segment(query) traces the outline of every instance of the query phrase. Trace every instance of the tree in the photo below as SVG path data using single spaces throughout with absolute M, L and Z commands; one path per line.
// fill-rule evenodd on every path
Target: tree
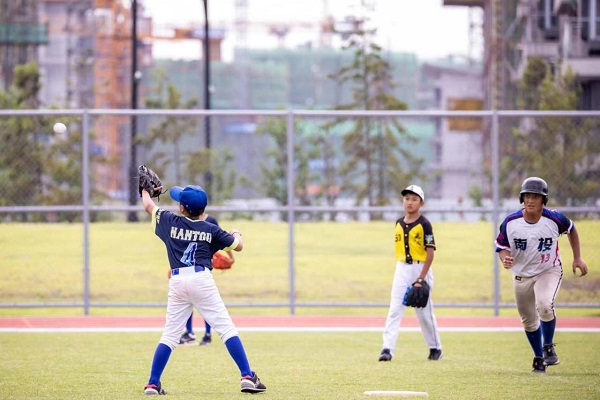
M 189 118 L 183 118 L 179 116 L 165 116 L 158 124 L 150 129 L 150 133 L 147 137 L 139 138 L 139 142 L 151 147 L 157 142 L 164 144 L 170 144 L 172 147 L 172 155 L 166 152 L 161 150 L 154 152 L 153 160 L 157 164 L 153 166 L 157 171 L 161 171 L 172 161 L 175 172 L 175 182 L 182 182 L 182 159 L 180 146 L 182 136 L 194 129 L 197 125 L 197 120 Z M 171 83 L 168 83 L 163 71 L 159 71 L 158 76 L 158 82 L 153 93 L 154 97 L 146 99 L 146 107 L 153 109 L 193 109 L 198 103 L 198 99 L 191 99 L 184 102 L 180 91 Z
M 594 147 L 594 129 L 597 129 L 591 120 L 567 117 L 545 117 L 543 118 L 526 118 L 522 120 L 520 126 L 513 131 L 513 139 L 516 154 L 505 157 L 503 164 L 507 169 L 518 171 L 522 174 L 512 187 L 514 193 L 515 186 L 520 185 L 523 177 L 533 175 L 542 177 L 552 184 L 552 192 L 551 199 L 565 205 L 579 205 L 588 203 L 598 194 L 599 184 L 595 179 L 590 179 L 592 168 L 597 157 L 597 145 Z M 545 111 L 558 110 L 576 110 L 578 105 L 580 89 L 570 68 L 564 75 L 552 73 L 551 67 L 544 58 L 534 57 L 529 60 L 527 68 L 519 85 L 519 96 L 518 105 L 520 109 Z
M 232 167 L 233 155 L 228 149 L 220 150 L 202 148 L 195 150 L 189 150 L 183 155 L 182 148 L 184 138 L 194 130 L 198 124 L 196 119 L 174 116 L 165 116 L 157 125 L 152 127 L 148 136 L 138 140 L 150 148 L 158 142 L 172 146 L 172 153 L 160 150 L 153 153 L 154 167 L 157 172 L 164 176 L 164 172 L 167 166 L 172 163 L 175 171 L 175 182 L 201 182 L 207 172 L 211 171 L 213 180 L 209 194 L 211 204 L 218 204 L 232 197 L 237 182 L 235 172 Z M 146 102 L 147 108 L 166 109 L 194 109 L 198 104 L 198 99 L 191 99 L 184 101 L 181 93 L 176 86 L 168 82 L 163 71 L 158 71 L 158 83 L 153 92 L 154 97 L 149 98 Z
M 0 205 L 67 205 L 80 204 L 82 200 L 81 162 L 82 156 L 82 135 L 73 118 L 64 117 L 60 119 L 71 128 L 64 134 L 53 133 L 52 125 L 55 121 L 55 117 L 42 116 L 38 117 L 16 117 L 0 118 L 0 137 L 5 151 L 0 152 L 0 190 L 3 194 Z M 41 88 L 41 76 L 37 65 L 33 62 L 15 67 L 13 84 L 7 92 L 0 91 L 0 107 L 6 109 L 34 109 L 40 106 L 38 95 Z M 80 212 L 63 212 L 58 215 L 56 221 L 74 221 L 80 217 Z M 37 215 L 21 215 L 21 220 L 36 220 L 41 217 Z M 99 198 L 100 192 L 91 191 L 95 198 Z M 100 159 L 96 156 L 91 156 L 95 160 Z
M 82 157 L 82 133 L 71 121 L 65 120 L 71 129 L 62 135 L 53 135 L 45 151 L 43 190 L 38 199 L 38 204 L 53 205 L 73 205 L 82 203 L 82 167 L 81 163 Z M 65 221 L 72 222 L 80 219 L 81 212 L 63 212 L 56 217 L 56 221 Z M 91 183 L 92 201 L 101 199 L 104 195 L 94 189 L 94 185 Z M 94 156 L 95 161 L 106 161 Z
M 341 183 L 339 180 L 339 159 L 341 156 L 336 135 L 332 131 L 332 127 L 323 126 L 321 131 L 317 130 L 315 135 L 312 137 L 310 142 L 315 146 L 316 156 L 321 158 L 322 162 L 322 169 L 319 178 L 319 185 L 320 189 L 317 193 L 317 198 L 323 197 L 328 206 L 333 207 L 335 204 L 340 194 L 340 189 Z M 336 218 L 337 212 L 329 212 L 328 219 L 333 222 Z
M 423 160 L 411 153 L 411 145 L 417 142 L 417 138 L 410 134 L 396 119 L 339 118 L 324 125 L 324 133 L 341 126 L 349 128 L 342 135 L 343 160 L 339 170 L 344 190 L 356 198 L 356 204 L 362 204 L 365 200 L 367 206 L 380 206 L 389 204 L 390 198 L 399 196 L 409 181 L 419 178 Z M 354 57 L 352 64 L 343 67 L 330 77 L 342 84 L 351 85 L 353 102 L 334 108 L 338 110 L 407 110 L 406 104 L 392 95 L 390 90 L 395 86 L 392 77 L 392 66 L 382 57 L 382 48 L 371 40 L 375 32 L 356 28 L 349 37 L 345 50 L 353 51 Z
M 212 172 L 211 190 L 209 194 L 209 198 L 210 204 L 222 204 L 224 201 L 232 198 L 237 184 L 236 170 L 232 167 L 234 164 L 234 157 L 231 151 L 225 149 L 220 151 L 204 148 L 197 151 L 193 151 L 188 154 L 186 158 L 186 172 L 184 175 L 188 182 L 196 182 L 205 177 L 208 171 Z
M 41 193 L 44 156 L 44 143 L 49 142 L 47 137 L 52 131 L 49 123 L 45 118 L 16 117 L 0 118 L 0 140 L 3 145 L 3 150 L 0 154 L 0 190 L 3 194 L 0 200 L 1 205 L 27 205 L 36 204 Z M 14 80 L 8 91 L 0 91 L 0 106 L 4 109 L 22 109 L 37 108 L 39 104 L 38 95 L 41 85 L 40 80 L 41 76 L 36 64 L 32 62 L 27 64 L 16 66 L 14 70 Z
M 256 134 L 269 136 L 273 141 L 273 146 L 266 149 L 267 161 L 260 164 L 262 175 L 259 189 L 268 197 L 273 198 L 283 205 L 287 204 L 288 191 L 287 178 L 288 164 L 287 143 L 287 127 L 286 120 L 282 118 L 268 118 L 257 127 Z M 308 142 L 297 140 L 294 146 L 294 159 L 295 195 L 300 205 L 305 206 L 311 205 L 309 185 L 310 177 L 309 160 L 314 154 L 314 147 Z M 301 124 L 294 122 L 294 130 L 298 137 L 304 132 Z

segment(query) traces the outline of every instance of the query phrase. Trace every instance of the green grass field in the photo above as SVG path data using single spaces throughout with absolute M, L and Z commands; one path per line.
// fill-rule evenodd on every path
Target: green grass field
M 394 269 L 393 236 L 393 222 L 352 223 L 297 223 L 295 231 L 295 257 L 296 301 L 303 303 L 387 303 Z M 53 303 L 82 302 L 83 274 L 82 226 L 77 224 L 0 224 L 0 269 L 5 277 L 0 282 L 0 303 Z M 153 233 L 149 223 L 94 223 L 90 230 L 90 293 L 92 302 L 113 303 L 117 302 L 164 303 L 166 298 L 168 268 L 164 246 Z M 244 233 L 244 251 L 238 254 L 233 270 L 215 273 L 222 295 L 227 303 L 287 303 L 289 298 L 288 225 L 283 223 L 240 221 L 220 221 L 225 229 L 238 228 Z M 437 247 L 433 268 L 435 278 L 434 301 L 439 304 L 493 302 L 493 233 L 490 223 L 434 223 Z M 582 252 L 591 272 L 584 278 L 575 278 L 571 272 L 571 251 L 566 237 L 560 243 L 565 264 L 565 276 L 557 302 L 596 303 L 600 302 L 600 221 L 577 221 L 582 243 Z M 34 309 L 0 309 L 0 315 L 81 314 L 82 308 Z M 500 270 L 501 302 L 514 302 L 510 271 Z M 147 309 L 94 308 L 91 313 L 163 313 L 161 308 Z M 240 308 L 234 311 L 241 313 L 289 313 L 289 308 Z M 480 313 L 491 315 L 492 309 L 470 309 L 466 310 L 440 309 L 438 313 Z M 309 314 L 339 312 L 335 308 L 297 308 L 297 312 Z M 343 309 L 342 313 L 386 313 L 384 308 Z M 567 312 L 583 315 L 600 315 L 600 310 L 586 308 Z
M 556 341 L 561 363 L 542 376 L 530 374 L 532 353 L 522 332 L 488 333 L 441 332 L 445 356 L 438 362 L 426 361 L 427 351 L 420 333 L 401 332 L 396 353 L 392 363 L 377 363 L 381 342 L 381 333 L 275 333 L 241 332 L 252 365 L 269 389 L 256 397 L 274 399 L 361 399 L 366 390 L 398 390 L 427 391 L 432 399 L 600 399 L 600 368 L 597 362 L 600 334 L 557 332 Z M 159 332 L 151 333 L 0 333 L 0 399 L 123 399 L 142 398 Z M 295 248 L 297 302 L 388 302 L 394 265 L 392 235 L 393 223 L 301 223 L 296 226 Z M 74 224 L 1 224 L 0 229 L 0 271 L 0 303 L 26 302 L 39 303 L 80 302 L 83 290 L 82 251 L 82 226 Z M 90 290 L 92 302 L 166 302 L 167 266 L 164 246 L 153 234 L 148 224 L 93 223 L 90 233 Z M 231 271 L 215 274 L 226 303 L 287 302 L 289 285 L 287 224 L 241 221 L 220 221 L 225 228 L 239 228 L 244 234 L 245 247 Z M 438 249 L 434 265 L 436 284 L 433 297 L 436 303 L 473 303 L 493 301 L 493 236 L 490 224 L 435 223 L 434 227 Z M 162 378 L 171 399 L 233 399 L 249 397 L 239 392 L 238 371 L 219 340 L 208 347 L 192 346 L 176 349 Z M 564 283 L 558 301 L 593 303 L 600 302 L 599 222 L 578 222 L 584 256 L 591 273 L 581 280 L 570 273 L 570 250 L 565 237 L 561 243 L 566 266 Z M 325 308 L 297 308 L 297 314 L 360 314 L 385 316 L 388 307 Z M 1 308 L 0 315 L 82 315 L 82 308 Z M 93 315 L 164 314 L 164 308 L 97 308 L 90 309 Z M 230 309 L 232 315 L 289 314 L 289 308 L 238 308 Z M 437 308 L 437 315 L 492 315 L 492 309 L 462 308 Z M 501 270 L 501 302 L 512 302 L 511 275 Z M 559 315 L 600 316 L 598 308 L 558 309 Z M 514 309 L 505 309 L 501 315 L 515 315 Z
M 550 368 L 545 375 L 531 374 L 531 352 L 522 333 L 476 333 L 442 332 L 445 356 L 436 362 L 426 360 L 427 351 L 420 333 L 400 332 L 396 357 L 389 363 L 377 362 L 381 337 L 380 333 L 273 333 L 241 332 L 253 368 L 268 387 L 268 391 L 251 398 L 278 399 L 362 399 L 367 390 L 403 390 L 428 392 L 431 399 L 523 399 L 531 400 L 600 399 L 600 368 L 594 355 L 600 344 L 599 333 L 557 333 L 557 350 L 562 364 Z M 160 333 L 2 333 L 0 337 L 0 399 L 107 399 L 118 400 L 144 397 L 142 386 L 147 382 L 152 356 Z M 207 347 L 187 346 L 176 348 L 162 377 L 163 386 L 171 399 L 242 399 L 252 395 L 239 393 L 238 371 L 220 340 Z

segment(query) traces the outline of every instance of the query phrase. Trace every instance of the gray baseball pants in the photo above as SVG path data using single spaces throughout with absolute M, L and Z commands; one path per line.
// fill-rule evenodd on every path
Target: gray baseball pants
M 523 325 L 526 331 L 532 332 L 538 329 L 540 321 L 552 321 L 555 317 L 554 302 L 560 288 L 563 273 L 562 266 L 553 267 L 533 277 L 525 277 L 515 276 L 513 282 L 516 304 Z

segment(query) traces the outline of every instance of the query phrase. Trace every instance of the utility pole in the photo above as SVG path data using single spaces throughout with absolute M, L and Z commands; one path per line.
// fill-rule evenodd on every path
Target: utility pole
M 136 110 L 138 103 L 138 84 L 142 74 L 138 70 L 137 41 L 137 0 L 132 0 L 132 21 L 131 44 L 131 53 L 132 60 L 131 67 L 131 109 Z M 136 145 L 137 127 L 137 116 L 132 114 L 131 119 L 130 152 L 130 174 L 129 197 L 129 205 L 135 206 L 138 201 L 138 190 L 137 173 Z M 128 222 L 138 222 L 137 212 L 131 210 L 128 214 Z
M 208 0 L 203 0 L 205 21 L 204 32 L 203 52 L 204 58 L 204 106 L 205 110 L 210 110 L 211 106 L 210 81 L 210 48 L 209 27 L 208 4 Z M 206 189 L 209 194 L 212 193 L 212 178 L 210 154 L 211 144 L 211 130 L 210 117 L 206 115 L 204 120 L 205 130 L 205 147 L 207 150 L 207 155 L 209 158 L 207 165 L 208 165 L 208 169 L 205 174 L 204 184 Z

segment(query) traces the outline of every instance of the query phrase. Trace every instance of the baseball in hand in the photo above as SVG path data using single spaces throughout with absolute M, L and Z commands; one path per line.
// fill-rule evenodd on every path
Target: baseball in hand
M 59 134 L 63 134 L 67 131 L 67 127 L 62 123 L 58 122 L 54 124 L 53 129 L 55 133 Z

